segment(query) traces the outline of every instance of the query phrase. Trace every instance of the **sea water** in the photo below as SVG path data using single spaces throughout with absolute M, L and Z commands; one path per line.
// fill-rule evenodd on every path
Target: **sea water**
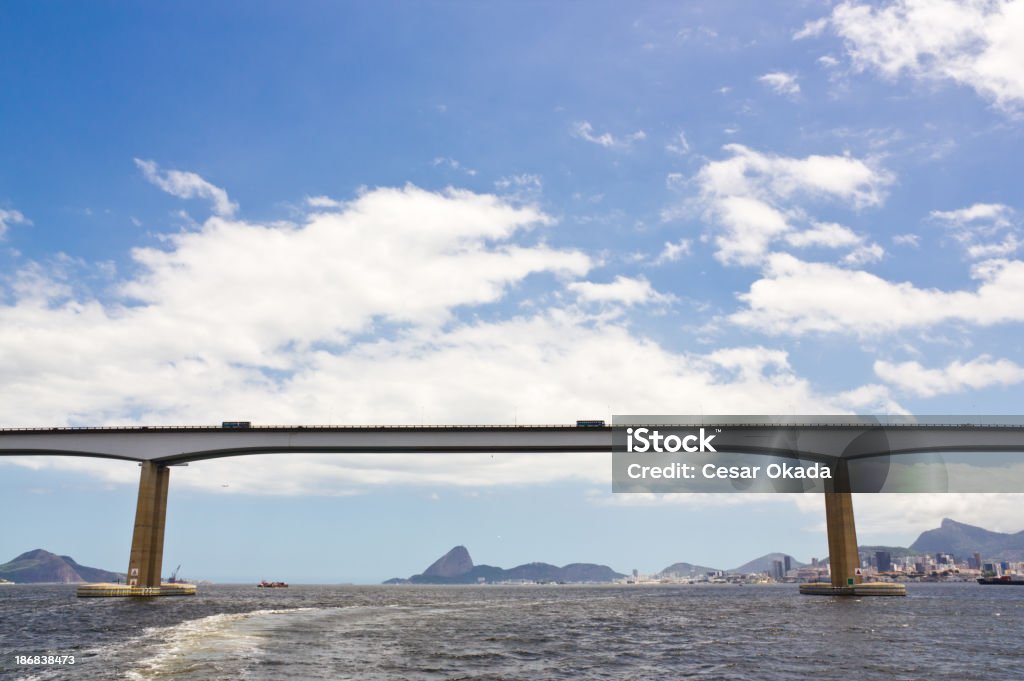
M 253 586 L 202 586 L 198 596 L 144 599 L 77 599 L 73 586 L 0 586 L 0 679 L 94 679 L 227 680 L 380 679 L 668 679 L 690 677 L 717 679 L 1024 679 L 1024 588 L 955 584 L 909 584 L 906 598 L 835 598 L 798 595 L 795 585 L 589 586 L 293 586 L 283 589 L 258 589 Z M 17 664 L 17 656 L 74 657 L 74 664 Z

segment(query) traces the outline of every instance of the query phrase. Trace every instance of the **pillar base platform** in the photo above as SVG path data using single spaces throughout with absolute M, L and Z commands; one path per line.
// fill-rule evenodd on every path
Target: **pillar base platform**
M 94 584 L 84 584 L 77 587 L 77 596 L 94 598 L 101 597 L 144 597 L 167 596 L 187 596 L 196 594 L 197 588 L 195 584 L 164 583 L 157 587 L 132 587 L 124 584 L 106 583 L 98 583 Z
M 843 596 L 906 596 L 906 588 L 904 584 L 885 582 L 863 583 L 850 586 L 843 586 L 837 587 L 827 582 L 818 582 L 814 583 L 799 584 L 799 593 L 807 595 Z

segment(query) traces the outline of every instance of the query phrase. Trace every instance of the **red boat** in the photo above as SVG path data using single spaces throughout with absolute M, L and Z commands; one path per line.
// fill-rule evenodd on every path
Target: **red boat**
M 288 587 L 288 583 L 278 581 L 276 582 L 269 582 L 265 580 L 261 580 L 261 582 L 256 586 L 259 588 L 284 588 Z

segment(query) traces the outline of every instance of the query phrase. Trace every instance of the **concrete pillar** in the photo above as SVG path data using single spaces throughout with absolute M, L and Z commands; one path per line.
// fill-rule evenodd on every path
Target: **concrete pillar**
M 862 577 L 855 573 L 860 564 L 852 500 L 846 463 L 840 460 L 835 467 L 835 477 L 832 482 L 831 491 L 825 492 L 826 517 L 831 583 L 835 587 L 844 587 L 863 582 Z
M 150 462 L 142 462 L 141 467 L 140 482 L 135 521 L 127 578 L 129 586 L 148 587 L 156 587 L 160 586 L 169 473 L 169 468 Z

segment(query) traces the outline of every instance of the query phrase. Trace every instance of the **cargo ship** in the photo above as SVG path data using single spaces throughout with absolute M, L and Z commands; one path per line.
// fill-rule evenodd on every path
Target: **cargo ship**
M 259 588 L 284 588 L 288 587 L 288 583 L 278 581 L 274 582 L 269 582 L 265 580 L 261 580 L 261 582 L 256 586 Z
M 986 577 L 978 578 L 977 580 L 979 584 L 990 585 L 994 584 L 1003 585 L 1019 585 L 1024 586 L 1024 576 L 1015 574 L 1013 575 L 1005 575 L 998 577 Z

